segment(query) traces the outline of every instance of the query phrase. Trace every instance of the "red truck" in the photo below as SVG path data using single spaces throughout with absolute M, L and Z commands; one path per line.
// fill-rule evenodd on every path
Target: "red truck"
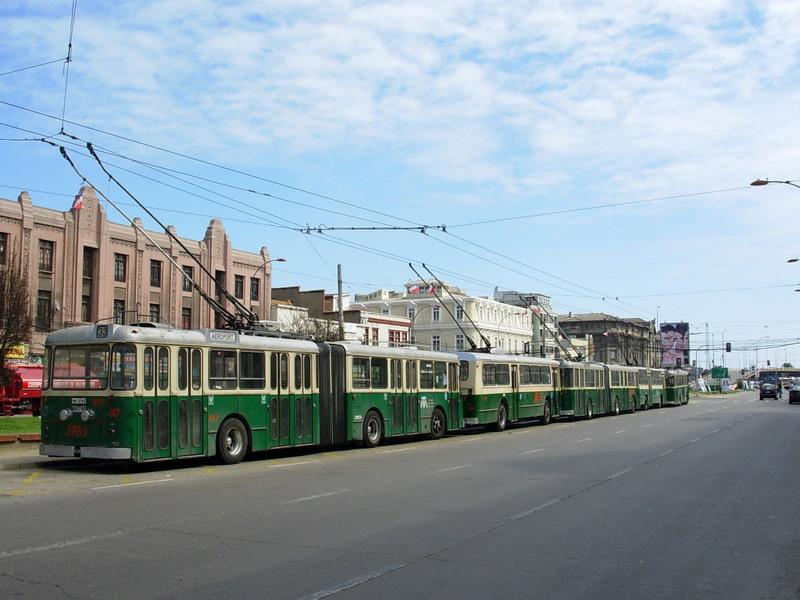
M 41 416 L 41 388 L 43 367 L 39 365 L 13 364 L 6 367 L 7 374 L 5 386 L 0 385 L 0 415 L 8 415 L 24 413 L 31 413 L 35 416 Z

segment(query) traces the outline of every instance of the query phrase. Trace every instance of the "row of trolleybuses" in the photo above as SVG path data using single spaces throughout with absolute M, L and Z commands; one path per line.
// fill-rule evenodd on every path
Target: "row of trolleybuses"
M 486 426 L 502 431 L 511 422 L 536 420 L 545 424 L 558 417 L 585 418 L 689 402 L 686 372 L 477 352 L 437 352 L 406 348 L 377 347 L 345 342 L 320 342 L 264 336 L 229 330 L 181 330 L 145 323 L 134 325 L 96 324 L 63 329 L 48 335 L 43 380 L 41 455 L 145 461 L 216 455 L 224 463 L 237 463 L 248 453 L 285 447 L 308 446 L 328 447 L 353 442 L 375 447 L 385 438 L 418 434 L 435 438 L 471 426 Z

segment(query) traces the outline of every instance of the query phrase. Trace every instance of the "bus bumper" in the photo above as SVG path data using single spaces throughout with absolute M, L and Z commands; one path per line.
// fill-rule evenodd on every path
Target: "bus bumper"
M 39 455 L 54 457 L 70 457 L 129 460 L 132 456 L 131 448 L 84 447 L 77 446 L 46 444 L 40 444 L 39 451 Z

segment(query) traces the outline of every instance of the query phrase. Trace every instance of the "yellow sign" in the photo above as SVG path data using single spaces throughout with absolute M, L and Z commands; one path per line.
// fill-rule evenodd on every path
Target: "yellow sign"
M 11 359 L 23 359 L 27 357 L 28 352 L 25 344 L 18 344 L 7 348 L 5 353 L 5 357 Z

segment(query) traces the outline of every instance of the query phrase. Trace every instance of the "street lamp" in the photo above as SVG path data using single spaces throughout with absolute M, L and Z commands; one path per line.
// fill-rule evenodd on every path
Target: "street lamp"
M 773 183 L 779 183 L 793 186 L 799 188 L 800 186 L 793 181 L 789 180 L 783 181 L 763 179 L 757 179 L 750 183 L 751 186 L 764 186 Z
M 278 258 L 272 259 L 264 261 L 262 265 L 257 268 L 252 275 L 253 277 L 262 269 L 266 269 L 266 265 L 275 262 L 287 262 L 287 259 L 280 257 Z M 265 270 L 265 275 L 267 274 Z

